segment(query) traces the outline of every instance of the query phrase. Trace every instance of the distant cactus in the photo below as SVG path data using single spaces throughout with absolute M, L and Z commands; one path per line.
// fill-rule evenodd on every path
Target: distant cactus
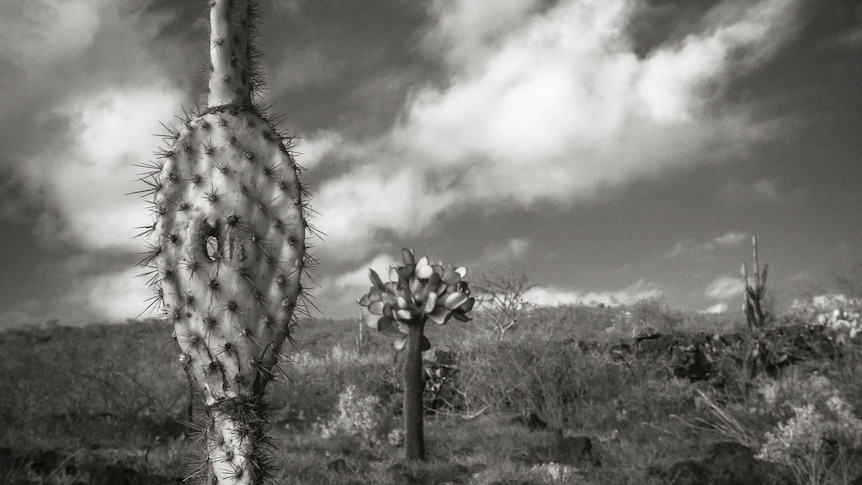
M 744 294 L 743 311 L 746 318 L 749 328 L 763 328 L 767 315 L 763 308 L 764 299 L 766 294 L 766 284 L 768 272 L 768 264 L 764 265 L 762 273 L 760 271 L 758 255 L 757 240 L 756 235 L 752 235 L 753 257 L 754 286 L 750 285 L 746 264 L 743 262 L 740 269 L 743 285 Z
M 404 394 L 403 407 L 406 459 L 411 460 L 425 460 L 423 395 L 424 387 L 421 352 L 429 350 L 431 346 L 430 342 L 424 335 L 425 322 L 429 320 L 437 324 L 445 324 L 452 317 L 461 321 L 470 321 L 466 314 L 473 308 L 475 301 L 471 296 L 468 283 L 462 279 L 467 276 L 467 267 L 454 268 L 451 264 L 431 264 L 427 258 L 423 257 L 416 261 L 412 249 L 402 249 L 404 265 L 393 268 L 398 280 L 384 283 L 373 269 L 369 272 L 372 285 L 368 292 L 358 300 L 366 325 L 396 339 L 393 344 L 397 350 L 408 349 L 404 367 Z
M 255 0 L 211 0 L 209 4 L 211 67 L 207 108 L 187 115 L 178 131 L 171 128 L 165 138 L 168 145 L 148 167 L 151 171 L 141 179 L 149 186 L 140 192 L 150 198 L 153 223 L 141 233 L 154 240 L 139 264 L 147 269 L 148 285 L 156 292 L 149 303 L 171 323 L 180 349 L 180 360 L 203 394 L 209 421 L 203 432 L 205 455 L 197 475 L 204 483 L 257 485 L 267 478 L 264 428 L 266 421 L 264 395 L 267 384 L 273 379 L 284 339 L 289 338 L 293 319 L 303 296 L 301 277 L 311 261 L 307 249 L 306 194 L 299 180 L 299 169 L 289 149 L 291 139 L 278 131 L 251 99 L 260 82 L 256 61 L 254 21 L 257 7 Z

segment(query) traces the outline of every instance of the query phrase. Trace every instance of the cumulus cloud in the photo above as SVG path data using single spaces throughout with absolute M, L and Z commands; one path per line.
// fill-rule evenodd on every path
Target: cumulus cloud
M 28 218 L 43 247 L 64 250 L 64 261 L 83 253 L 92 256 L 87 265 L 69 274 L 60 286 L 63 292 L 50 295 L 51 305 L 19 303 L 18 318 L 25 314 L 37 319 L 55 317 L 75 325 L 103 318 L 135 317 L 143 292 L 130 287 L 132 254 L 143 244 L 132 240 L 136 227 L 148 223 L 144 202 L 126 193 L 143 188 L 135 182 L 140 170 L 132 165 L 149 160 L 161 141 L 152 134 L 163 131 L 158 121 L 171 121 L 185 99 L 181 88 L 166 71 L 167 64 L 173 65 L 173 53 L 161 58 L 161 28 L 171 20 L 168 16 L 147 14 L 125 4 L 101 0 L 35 0 L 24 2 L 0 2 L 0 77 L 9 82 L 0 93 L 0 125 L 7 128 L 0 137 L 0 172 L 16 181 L 19 191 L 0 197 L 0 215 Z M 99 260 L 111 260 L 112 267 L 99 264 Z M 172 42 L 171 52 L 180 51 Z M 76 282 L 70 290 L 68 280 Z
M 728 305 L 725 303 L 717 303 L 719 304 L 712 305 L 699 313 L 714 314 L 718 314 L 727 312 Z
M 710 283 L 705 290 L 705 295 L 710 298 L 718 300 L 723 300 L 742 294 L 742 284 L 739 277 L 725 276 L 721 276 Z
M 371 285 L 369 278 L 369 269 L 374 269 L 385 281 L 389 276 L 390 268 L 402 263 L 385 254 L 381 254 L 343 273 L 322 278 L 319 282 L 319 287 L 314 292 L 314 296 L 317 301 L 326 302 L 327 313 L 331 315 L 346 316 L 358 314 L 359 308 L 356 301 L 362 294 L 366 293 Z
M 137 198 L 126 194 L 144 188 L 144 184 L 135 182 L 141 169 L 132 166 L 150 159 L 162 141 L 152 135 L 162 129 L 157 121 L 170 119 L 179 103 L 180 95 L 170 89 L 159 87 L 146 87 L 103 91 L 96 94 L 73 97 L 55 111 L 54 115 L 70 120 L 68 143 L 48 150 L 33 157 L 24 169 L 32 180 L 48 188 L 47 194 L 65 220 L 64 231 L 52 235 L 82 247 L 93 248 L 130 247 L 136 228 L 147 224 L 145 205 Z
M 158 313 L 151 309 L 147 312 L 147 306 L 153 295 L 153 291 L 146 286 L 146 278 L 141 276 L 142 271 L 138 268 L 130 268 L 122 271 L 92 276 L 86 279 L 81 286 L 81 298 L 89 305 L 87 306 L 112 321 L 119 321 L 140 316 L 140 318 L 157 317 Z
M 107 1 L 49 0 L 0 4 L 0 32 L 10 32 L 10 38 L 0 42 L 0 61 L 7 60 L 19 68 L 13 88 L 0 93 L 0 124 L 21 127 L 15 137 L 0 136 L 5 155 L 1 161 L 27 188 L 30 206 L 44 208 L 41 225 L 37 230 L 49 245 L 61 241 L 89 250 L 129 246 L 135 227 L 146 223 L 145 212 L 138 199 L 124 195 L 141 187 L 134 183 L 140 170 L 132 166 L 150 158 L 161 141 L 152 134 L 162 131 L 158 121 L 170 121 L 177 112 L 184 97 L 144 46 L 149 45 L 167 18 L 124 13 L 123 7 Z
M 321 247 L 339 249 L 327 255 L 337 259 L 355 259 L 357 254 L 362 255 L 373 247 L 378 233 L 384 230 L 394 230 L 399 238 L 404 238 L 416 235 L 444 210 L 451 206 L 455 194 L 434 192 L 424 181 L 424 175 L 418 167 L 408 165 L 381 175 L 374 167 L 363 167 L 329 181 L 318 192 L 313 201 L 314 209 L 323 215 L 317 222 L 325 237 Z
M 683 256 L 687 256 L 702 259 L 708 257 L 715 251 L 723 247 L 730 247 L 738 245 L 747 240 L 748 235 L 740 231 L 729 231 L 719 236 L 718 236 L 707 242 L 701 242 L 691 239 L 685 239 L 676 242 L 674 246 L 664 257 L 669 259 Z
M 484 263 L 498 263 L 509 262 L 520 259 L 525 255 L 532 245 L 532 240 L 525 238 L 511 238 L 504 241 L 489 243 L 484 250 L 481 258 Z
M 572 304 L 582 304 L 595 305 L 599 304 L 610 305 L 617 305 L 630 303 L 649 298 L 656 298 L 662 296 L 662 292 L 655 284 L 646 282 L 641 279 L 624 289 L 605 291 L 592 291 L 568 290 L 552 286 L 538 286 L 530 288 L 524 295 L 524 301 L 541 306 L 554 306 Z
M 721 86 L 767 59 L 794 32 L 796 0 L 763 0 L 755 2 L 730 2 L 704 16 L 703 24 L 679 41 L 658 46 L 647 57 L 637 57 L 623 28 L 633 11 L 633 2 L 622 0 L 602 2 L 566 0 L 546 9 L 537 1 L 507 2 L 506 8 L 463 0 L 447 0 L 431 4 L 439 19 L 426 40 L 430 50 L 441 53 L 451 72 L 445 87 L 419 85 L 405 108 L 405 114 L 386 136 L 370 140 L 347 140 L 332 149 L 336 157 L 347 152 L 357 163 L 353 172 L 321 183 L 316 209 L 325 215 L 320 228 L 331 235 L 324 245 L 340 257 L 354 260 L 367 256 L 380 229 L 403 235 L 417 234 L 444 213 L 478 205 L 498 209 L 513 205 L 530 207 L 542 201 L 566 205 L 592 196 L 601 186 L 620 184 L 674 167 L 719 160 L 744 153 L 748 147 L 773 133 L 773 124 L 755 121 L 751 113 L 741 107 L 710 108 L 720 99 Z M 396 207 L 383 210 L 376 206 L 385 200 Z M 362 244 L 357 244 L 356 234 L 368 235 Z M 347 189 L 345 179 L 358 181 Z

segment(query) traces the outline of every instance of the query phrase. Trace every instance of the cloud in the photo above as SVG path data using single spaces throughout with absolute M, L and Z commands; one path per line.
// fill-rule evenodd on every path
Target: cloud
M 88 305 L 92 309 L 111 321 L 119 321 L 140 316 L 140 318 L 159 317 L 158 313 L 154 311 L 147 312 L 147 306 L 154 294 L 152 290 L 146 286 L 146 278 L 141 276 L 143 270 L 133 267 L 125 270 L 93 276 L 86 279 L 81 286 L 81 297 Z
M 525 255 L 532 245 L 532 240 L 525 238 L 512 238 L 501 242 L 494 242 L 487 245 L 483 251 L 481 259 L 484 263 L 494 263 L 509 262 L 520 259 Z
M 699 313 L 714 314 L 718 314 L 727 312 L 728 305 L 725 303 L 719 303 L 714 305 L 713 305 L 702 311 Z
M 493 57 L 502 42 L 514 32 L 527 26 L 524 20 L 539 10 L 542 1 L 534 0 L 512 0 L 495 4 L 484 2 L 438 0 L 431 3 L 429 10 L 431 15 L 436 21 L 434 28 L 429 31 L 424 40 L 424 47 L 430 52 L 444 52 L 445 61 L 453 68 L 462 71 L 482 68 L 489 58 Z
M 778 182 L 773 179 L 760 179 L 747 185 L 739 182 L 729 182 L 722 187 L 719 192 L 719 197 L 730 202 L 741 203 L 759 202 L 778 203 L 782 202 L 785 198 L 779 188 Z
M 639 280 L 633 284 L 620 290 L 604 291 L 593 291 L 567 290 L 552 286 L 536 286 L 528 290 L 524 295 L 524 301 L 541 306 L 553 306 L 573 304 L 592 304 L 617 305 L 631 303 L 644 299 L 660 297 L 662 293 L 655 284 Z
M 369 278 L 369 268 L 375 270 L 384 280 L 388 280 L 390 268 L 402 263 L 385 254 L 379 254 L 365 263 L 338 275 L 324 277 L 319 282 L 319 288 L 312 292 L 316 301 L 326 302 L 328 316 L 336 318 L 358 314 L 359 308 L 356 301 L 362 294 L 366 293 L 371 285 Z
M 721 276 L 710 283 L 705 290 L 705 294 L 710 298 L 718 300 L 723 300 L 742 294 L 742 285 L 740 277 L 725 276 Z
M 748 235 L 740 231 L 729 231 L 708 241 L 701 243 L 692 239 L 685 239 L 676 242 L 674 246 L 664 257 L 668 259 L 684 256 L 688 256 L 698 259 L 704 259 L 708 257 L 715 251 L 723 247 L 729 247 L 738 245 L 747 240 Z
M 163 130 L 157 122 L 169 119 L 179 105 L 180 95 L 172 90 L 164 87 L 107 90 L 93 95 L 74 96 L 56 109 L 54 116 L 69 119 L 69 142 L 32 157 L 24 168 L 30 180 L 48 188 L 45 194 L 49 199 L 49 204 L 56 207 L 64 221 L 62 230 L 45 234 L 88 249 L 113 248 L 129 248 L 136 232 L 135 228 L 148 224 L 145 205 L 139 198 L 125 194 L 145 188 L 143 184 L 135 182 L 141 169 L 132 166 L 150 159 L 162 142 L 152 134 Z
M 701 26 L 677 42 L 657 46 L 647 57 L 637 57 L 623 27 L 633 13 L 632 1 L 589 2 L 566 0 L 542 11 L 543 2 L 513 1 L 498 15 L 497 8 L 473 2 L 451 0 L 432 3 L 432 11 L 439 19 L 426 40 L 429 51 L 439 52 L 450 70 L 448 84 L 416 86 L 398 122 L 385 136 L 354 141 L 347 137 L 326 156 L 354 160 L 352 172 L 320 182 L 316 207 L 325 219 L 335 217 L 326 247 L 343 259 L 361 260 L 373 249 L 374 235 L 385 229 L 401 236 L 418 234 L 444 213 L 485 208 L 532 207 L 543 201 L 565 206 L 592 197 L 600 188 L 654 175 L 669 169 L 744 155 L 750 146 L 777 132 L 773 120 L 757 121 L 748 108 L 722 103 L 722 87 L 769 58 L 795 31 L 795 0 L 763 0 L 756 2 L 732 2 L 706 15 Z M 363 188 L 347 188 L 350 179 Z M 394 207 L 380 208 L 382 202 Z
M 306 169 L 311 169 L 315 168 L 325 161 L 326 156 L 336 151 L 338 147 L 343 141 L 343 137 L 335 131 L 329 130 L 322 130 L 308 137 L 295 139 L 294 151 L 298 157 L 300 165 Z
M 100 23 L 100 10 L 96 4 L 102 3 L 88 0 L 29 0 L 25 2 L 3 2 L 0 6 L 0 56 L 10 59 L 19 67 L 29 70 L 37 70 L 51 64 L 67 62 L 86 50 L 92 44 Z
M 409 165 L 381 175 L 375 167 L 364 167 L 329 181 L 319 190 L 312 203 L 314 208 L 322 216 L 314 222 L 325 235 L 319 247 L 324 250 L 329 249 L 327 256 L 336 260 L 353 260 L 373 249 L 381 231 L 387 230 L 394 231 L 398 239 L 415 236 L 451 205 L 454 194 L 434 192 L 423 180 L 424 176 L 419 169 Z

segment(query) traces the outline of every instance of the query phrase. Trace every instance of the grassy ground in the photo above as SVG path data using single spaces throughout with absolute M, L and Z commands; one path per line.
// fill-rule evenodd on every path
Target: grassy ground
M 459 356 L 458 402 L 455 410 L 425 419 L 429 459 L 425 464 L 404 463 L 399 445 L 389 442 L 399 425 L 400 384 L 397 360 L 384 337 L 366 334 L 366 341 L 358 348 L 356 322 L 324 321 L 303 324 L 298 333 L 294 363 L 285 368 L 289 380 L 272 387 L 272 435 L 278 445 L 274 454 L 278 483 L 318 484 L 379 483 L 530 483 L 639 484 L 664 483 L 648 470 L 702 454 L 710 443 L 731 440 L 759 448 L 807 403 L 819 403 L 824 433 L 835 433 L 835 422 L 852 427 L 862 408 L 862 355 L 848 350 L 838 358 L 795 365 L 770 378 L 747 379 L 740 367 L 740 386 L 719 391 L 672 377 L 662 359 L 620 361 L 603 352 L 577 349 L 574 340 L 612 341 L 630 336 L 630 320 L 623 317 L 626 309 L 664 332 L 704 330 L 727 332 L 738 328 L 738 323 L 726 318 L 678 314 L 652 301 L 629 309 L 573 307 L 536 310 L 502 340 L 488 332 L 488 322 L 429 329 L 431 341 Z M 111 483 L 108 464 L 138 475 L 127 483 L 170 483 L 187 475 L 187 462 L 197 449 L 180 422 L 187 421 L 189 398 L 183 375 L 174 357 L 169 329 L 153 322 L 76 329 L 59 327 L 7 331 L 0 336 L 0 483 Z M 559 430 L 592 438 L 595 459 L 555 474 L 547 465 L 559 460 Z M 828 456 L 818 447 L 804 457 L 818 459 L 828 470 L 811 483 L 848 483 L 859 470 L 841 453 Z M 532 411 L 549 423 L 549 429 L 531 431 L 511 418 Z M 852 410 L 842 417 L 825 407 L 837 395 Z M 354 386 L 353 400 L 343 398 L 346 387 Z M 862 422 L 858 425 L 862 449 Z

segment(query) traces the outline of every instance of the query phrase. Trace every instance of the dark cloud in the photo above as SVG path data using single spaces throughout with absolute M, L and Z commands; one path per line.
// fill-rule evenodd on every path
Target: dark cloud
M 662 45 L 679 43 L 696 28 L 705 14 L 714 6 L 719 4 L 721 0 L 645 0 L 636 3 L 628 24 L 625 28 L 625 32 L 630 40 L 632 49 L 640 59 L 646 58 L 649 54 Z
M 157 37 L 173 39 L 197 37 L 202 33 L 206 33 L 204 22 L 207 13 L 206 2 L 202 1 L 148 0 L 128 0 L 125 4 L 120 6 L 121 12 L 127 15 L 134 15 L 139 14 L 158 17 L 164 19 L 157 33 Z
M 358 0 L 333 3 L 316 1 L 293 2 L 291 8 L 286 8 L 287 2 L 274 2 L 267 8 L 261 33 L 265 48 L 264 65 L 270 73 L 269 91 L 276 110 L 286 114 L 293 132 L 307 134 L 323 128 L 336 129 L 348 135 L 363 136 L 383 132 L 394 123 L 412 86 L 423 83 L 434 77 L 437 67 L 433 61 L 423 56 L 419 46 L 427 20 L 424 3 L 407 0 Z

